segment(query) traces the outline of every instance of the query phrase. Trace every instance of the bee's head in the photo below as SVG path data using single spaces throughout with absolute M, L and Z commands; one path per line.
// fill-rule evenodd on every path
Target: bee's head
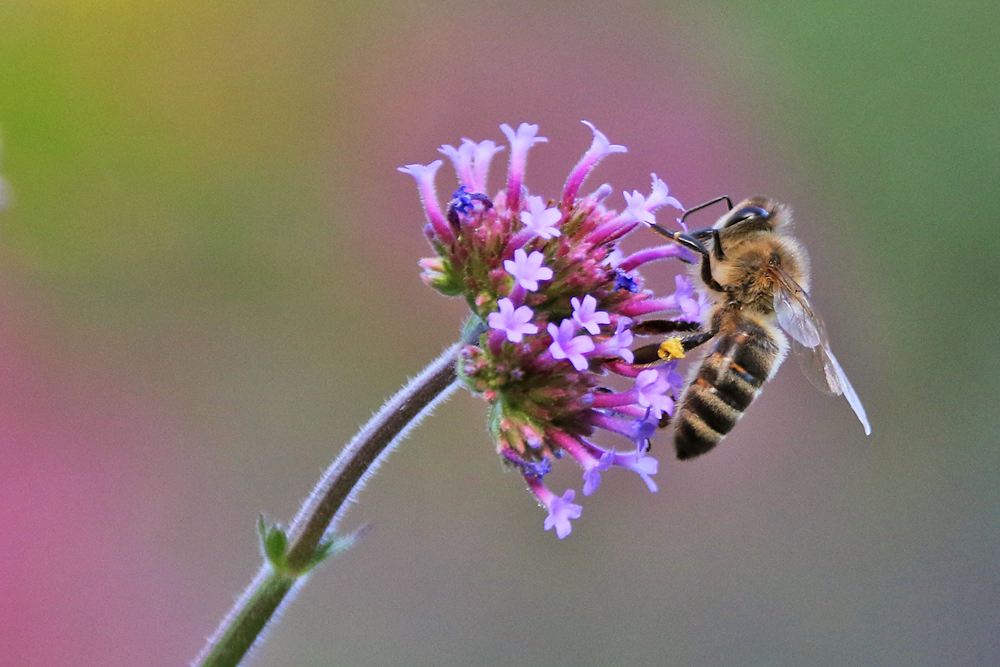
M 772 231 L 788 222 L 789 216 L 786 207 L 766 197 L 756 196 L 741 201 L 715 224 L 716 229 L 730 229 L 734 232 L 747 233 L 757 231 Z

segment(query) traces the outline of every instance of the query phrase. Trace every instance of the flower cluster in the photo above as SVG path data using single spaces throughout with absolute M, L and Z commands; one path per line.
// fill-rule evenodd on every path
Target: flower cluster
M 443 160 L 399 168 L 415 178 L 428 221 L 424 231 L 437 255 L 420 261 L 423 281 L 446 295 L 464 295 L 475 316 L 486 325 L 478 343 L 463 348 L 457 371 L 470 388 L 489 404 L 489 427 L 503 459 L 522 473 L 529 488 L 549 513 L 543 525 L 562 538 L 571 532 L 570 520 L 581 516 L 572 488 L 559 497 L 542 483 L 553 460 L 568 454 L 583 467 L 583 495 L 596 491 L 601 473 L 615 466 L 633 470 L 654 493 L 657 461 L 648 455 L 649 439 L 671 413 L 681 384 L 675 361 L 651 365 L 634 364 L 632 329 L 640 317 L 671 310 L 676 319 L 699 322 L 707 306 L 686 277 L 678 275 L 674 294 L 659 298 L 645 288 L 637 268 L 650 261 L 671 258 L 693 261 L 688 251 L 673 242 L 624 256 L 617 243 L 638 225 L 655 222 L 654 211 L 663 206 L 683 208 L 654 173 L 650 195 L 625 192 L 626 209 L 618 214 L 603 203 L 613 189 L 607 184 L 582 197 L 579 190 L 588 174 L 605 156 L 626 151 L 585 120 L 593 133 L 593 143 L 569 174 L 560 197 L 554 200 L 530 194 L 524 183 L 527 155 L 534 144 L 548 140 L 538 135 L 538 125 L 500 126 L 510 145 L 506 187 L 492 196 L 487 195 L 487 175 L 492 157 L 504 148 L 491 141 L 463 140 L 460 146 L 443 145 L 440 150 L 454 164 L 459 186 L 443 209 L 435 193 L 435 176 Z M 624 451 L 600 448 L 592 439 L 597 430 L 614 432 L 630 443 Z M 632 386 L 622 392 L 604 386 L 611 374 L 622 377 Z

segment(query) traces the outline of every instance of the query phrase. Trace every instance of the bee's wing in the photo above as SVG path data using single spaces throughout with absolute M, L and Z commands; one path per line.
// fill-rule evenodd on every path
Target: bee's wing
M 867 436 L 872 431 L 864 409 L 854 389 L 832 351 L 822 321 L 812 308 L 808 294 L 792 277 L 778 267 L 776 271 L 777 279 L 774 292 L 774 306 L 779 325 L 792 339 L 792 345 L 804 373 L 813 385 L 826 393 L 845 396 L 864 428 Z
M 816 347 L 808 348 L 793 339 L 792 345 L 804 373 L 814 386 L 827 393 L 845 396 L 864 428 L 866 435 L 870 435 L 871 429 L 865 410 L 857 394 L 829 346 L 828 342 L 824 338 Z
M 807 292 L 799 286 L 797 282 L 783 270 L 778 267 L 776 273 L 778 278 L 774 291 L 774 306 L 778 322 L 782 329 L 795 341 L 807 348 L 815 348 L 825 338 L 822 328 L 822 323 L 812 309 Z

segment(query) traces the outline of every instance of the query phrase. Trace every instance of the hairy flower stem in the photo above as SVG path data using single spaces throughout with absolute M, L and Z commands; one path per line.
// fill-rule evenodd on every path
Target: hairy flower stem
M 278 557 L 266 552 L 263 566 L 192 664 L 201 667 L 232 667 L 239 664 L 277 614 L 282 604 L 292 599 L 291 591 L 303 583 L 309 570 L 331 552 L 330 536 L 346 508 L 391 449 L 425 416 L 457 387 L 456 366 L 457 354 L 462 345 L 477 340 L 484 328 L 475 317 L 463 331 L 462 341 L 450 347 L 384 405 L 355 436 L 326 471 L 302 507 L 288 530 L 288 547 Z

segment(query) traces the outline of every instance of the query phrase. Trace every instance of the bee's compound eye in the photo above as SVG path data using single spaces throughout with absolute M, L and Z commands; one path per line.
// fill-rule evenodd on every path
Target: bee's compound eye
M 733 212 L 725 225 L 727 228 L 741 222 L 757 217 L 758 218 L 767 219 L 771 216 L 766 210 L 761 207 L 752 205 L 743 207 Z

